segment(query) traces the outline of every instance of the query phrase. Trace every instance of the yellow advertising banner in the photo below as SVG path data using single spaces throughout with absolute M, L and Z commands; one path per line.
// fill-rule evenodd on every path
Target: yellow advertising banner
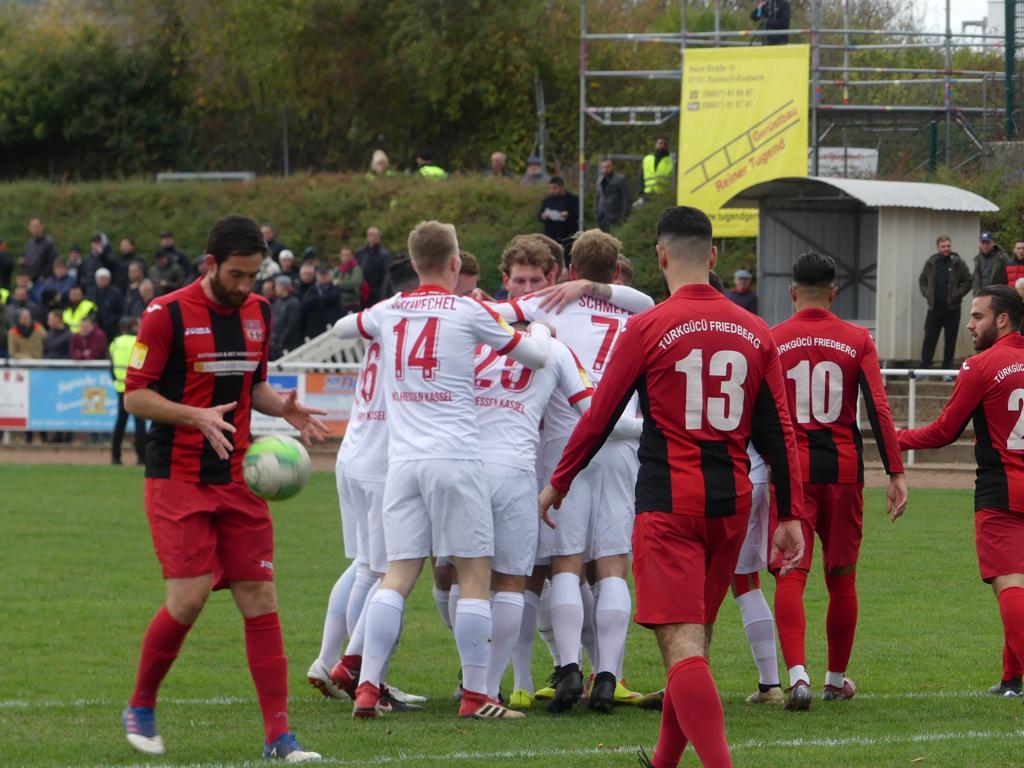
M 736 47 L 696 50 L 687 49 L 684 58 L 679 149 L 678 204 L 699 207 L 710 216 L 716 237 L 745 237 L 758 235 L 758 213 L 756 209 L 721 209 L 722 205 L 737 193 L 757 183 L 785 176 L 806 176 L 808 160 L 808 92 L 809 46 L 801 45 Z

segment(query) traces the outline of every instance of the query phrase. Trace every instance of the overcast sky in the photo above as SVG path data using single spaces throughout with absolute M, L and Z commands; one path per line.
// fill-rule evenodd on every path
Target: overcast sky
M 961 32 L 961 22 L 969 20 L 980 20 L 986 17 L 988 9 L 987 0 L 950 0 L 951 22 L 951 30 L 956 33 Z M 925 23 L 928 30 L 945 31 L 945 0 L 917 0 L 919 6 L 925 10 Z

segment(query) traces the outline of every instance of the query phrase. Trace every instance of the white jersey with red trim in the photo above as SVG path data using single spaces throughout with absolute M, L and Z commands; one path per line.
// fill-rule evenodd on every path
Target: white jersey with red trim
M 478 347 L 476 361 L 476 391 L 477 421 L 481 436 L 481 458 L 487 462 L 533 471 L 539 442 L 539 426 L 546 407 L 558 403 L 575 415 L 571 406 L 592 395 L 593 390 L 575 355 L 563 344 L 552 338 L 547 366 L 539 370 L 531 370 L 486 346 Z
M 382 377 L 388 422 L 389 460 L 476 458 L 479 454 L 479 434 L 476 418 L 474 383 L 475 351 L 478 344 L 487 344 L 503 356 L 515 347 L 521 337 L 491 310 L 473 299 L 455 296 L 440 286 L 423 285 L 411 292 L 398 294 L 360 313 L 357 318 L 358 331 L 367 339 L 379 341 L 381 345 Z
M 367 345 L 356 385 L 347 428 L 338 453 L 338 461 L 344 464 L 346 475 L 354 479 L 383 481 L 387 469 L 388 449 L 388 430 L 383 381 L 382 344 L 375 340 Z

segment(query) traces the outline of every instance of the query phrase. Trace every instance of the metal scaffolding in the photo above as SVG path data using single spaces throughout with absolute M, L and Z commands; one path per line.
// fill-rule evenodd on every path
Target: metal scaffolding
M 602 126 L 659 126 L 679 116 L 679 105 L 668 106 L 651 104 L 599 106 L 588 103 L 588 80 L 622 78 L 681 82 L 686 48 L 746 46 L 782 34 L 811 45 L 810 97 L 810 175 L 818 175 L 819 149 L 836 131 L 846 159 L 851 133 L 869 134 L 929 132 L 929 158 L 918 166 L 935 170 L 939 152 L 938 129 L 943 128 L 942 155 L 944 165 L 960 167 L 982 156 L 985 141 L 1014 138 L 1017 107 L 1015 94 L 1022 90 L 1017 82 L 1015 62 L 1024 23 L 1024 1 L 1005 0 L 1005 35 L 951 31 L 950 0 L 945 1 L 945 32 L 925 32 L 913 30 L 859 29 L 850 25 L 849 0 L 842 0 L 842 27 L 825 27 L 822 22 L 822 0 L 812 0 L 810 28 L 727 30 L 721 28 L 721 0 L 703 0 L 703 7 L 714 9 L 714 30 L 702 32 L 688 32 L 686 13 L 695 0 L 680 0 L 680 25 L 678 33 L 592 32 L 588 24 L 588 0 L 580 0 L 579 188 L 581 196 L 579 227 L 583 229 L 587 170 L 587 118 Z M 677 69 L 592 70 L 587 67 L 591 43 L 669 44 L 679 49 Z M 932 67 L 874 67 L 850 62 L 861 52 L 913 49 L 941 50 L 943 65 Z M 955 51 L 989 47 L 1005 49 L 1001 69 L 953 69 Z M 871 94 L 892 88 L 915 96 L 916 103 L 891 103 L 895 100 Z M 964 136 L 968 154 L 954 163 L 954 135 Z

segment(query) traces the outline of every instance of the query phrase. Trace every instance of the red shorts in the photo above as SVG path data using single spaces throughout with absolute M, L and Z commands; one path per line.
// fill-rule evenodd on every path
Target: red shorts
M 854 483 L 830 484 L 804 483 L 803 488 L 804 517 L 801 523 L 805 544 L 803 558 L 798 568 L 809 572 L 812 565 L 815 533 L 821 541 L 824 569 L 828 570 L 856 565 L 863 536 L 863 485 Z M 776 506 L 773 493 L 771 508 L 772 536 L 777 526 Z M 770 570 L 774 573 L 778 571 L 777 564 L 772 564 Z
M 980 509 L 975 512 L 975 540 L 981 578 L 986 583 L 998 576 L 1020 573 L 1024 573 L 1024 515 L 1000 509 Z
M 636 622 L 645 626 L 686 623 L 710 625 L 714 623 L 720 606 L 728 591 L 746 533 L 748 514 L 741 514 L 719 518 L 711 518 L 656 512 L 645 512 L 636 517 L 633 532 L 633 571 L 636 587 Z
M 209 484 L 167 479 L 146 478 L 144 488 L 144 499 L 155 549 L 165 578 L 190 578 L 213 573 L 216 588 L 222 588 L 232 581 L 273 581 L 273 525 L 266 502 L 253 494 L 244 483 Z

